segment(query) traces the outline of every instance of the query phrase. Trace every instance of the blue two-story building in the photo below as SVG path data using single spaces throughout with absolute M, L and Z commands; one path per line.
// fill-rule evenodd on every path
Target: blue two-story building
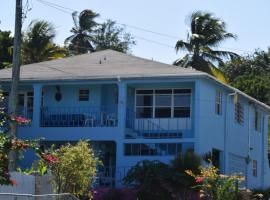
M 208 74 L 188 68 L 181 68 L 109 50 L 99 52 L 22 66 L 21 71 L 19 102 L 19 114 L 32 119 L 31 125 L 18 128 L 18 136 L 25 139 L 44 138 L 44 145 L 48 146 L 52 144 L 60 145 L 68 142 L 75 142 L 82 139 L 89 139 L 103 161 L 104 166 L 108 168 L 116 186 L 121 186 L 121 181 L 129 168 L 141 160 L 159 160 L 168 164 L 178 153 L 191 150 L 202 156 L 211 152 L 215 163 L 224 174 L 242 173 L 245 178 L 246 186 L 252 188 L 265 188 L 270 186 L 270 179 L 268 155 L 268 114 L 270 107 L 234 88 L 220 82 Z M 10 89 L 11 75 L 11 69 L 2 69 L 0 73 L 0 83 L 7 97 Z

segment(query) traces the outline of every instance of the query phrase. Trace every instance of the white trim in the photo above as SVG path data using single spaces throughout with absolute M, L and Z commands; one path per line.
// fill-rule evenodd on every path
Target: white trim
M 155 117 L 156 99 L 156 95 L 155 91 L 158 90 L 172 90 L 172 93 L 170 94 L 158 94 L 161 95 L 171 95 L 171 107 L 170 105 L 171 111 L 171 116 L 167 118 L 169 118 L 173 119 L 174 118 L 182 118 L 180 117 L 174 117 L 174 96 L 181 95 L 183 94 L 174 94 L 174 92 L 173 91 L 178 89 L 181 90 L 190 90 L 190 93 L 182 93 L 185 94 L 190 94 L 190 106 L 189 104 L 190 112 L 190 116 L 187 118 L 192 118 L 192 110 L 193 92 L 194 92 L 193 88 L 189 87 L 179 88 L 180 87 L 164 88 L 158 88 L 152 87 L 150 88 L 135 88 L 135 92 L 134 99 L 135 97 L 134 104 L 134 108 L 135 114 L 138 107 L 147 108 L 152 108 L 152 118 L 143 118 L 146 119 L 160 119 L 160 117 Z M 140 97 L 140 95 L 147 96 L 152 96 L 153 98 L 153 105 L 151 106 L 137 106 L 137 91 L 139 90 L 153 90 L 153 93 L 151 94 L 138 94 Z M 169 108 L 169 106 L 157 106 L 160 107 Z M 182 106 L 178 106 L 176 107 L 180 107 Z

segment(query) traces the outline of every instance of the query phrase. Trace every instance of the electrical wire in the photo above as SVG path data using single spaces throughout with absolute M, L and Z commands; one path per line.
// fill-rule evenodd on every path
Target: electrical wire
M 154 31 L 136 26 L 127 24 L 125 23 L 116 22 L 116 24 L 121 25 L 127 27 L 145 32 L 146 32 L 157 35 L 173 39 L 175 39 L 179 40 L 179 37 L 172 35 L 167 34 Z M 62 12 L 70 15 L 74 12 L 78 12 L 77 10 L 66 7 L 61 5 L 44 0 L 35 0 L 42 4 L 58 10 Z M 162 43 L 152 40 L 139 36 L 133 36 L 136 38 L 149 42 L 153 43 L 170 48 L 171 48 L 175 49 L 176 48 L 167 44 Z M 251 51 L 243 50 L 234 48 L 226 47 L 223 48 L 225 49 L 237 51 L 238 51 L 246 53 L 254 53 Z M 107 21 L 108 19 L 100 17 L 101 20 Z

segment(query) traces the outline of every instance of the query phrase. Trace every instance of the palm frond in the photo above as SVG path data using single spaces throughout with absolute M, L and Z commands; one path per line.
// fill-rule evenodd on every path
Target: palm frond
M 183 41 L 184 40 L 178 40 L 175 46 L 176 51 L 178 52 L 180 49 L 190 51 L 188 52 L 192 51 L 192 45 L 188 43 Z

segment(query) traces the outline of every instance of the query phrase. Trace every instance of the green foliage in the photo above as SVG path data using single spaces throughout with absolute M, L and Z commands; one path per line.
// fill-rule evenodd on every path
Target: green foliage
M 167 200 L 172 199 L 170 192 L 166 183 L 167 177 L 170 173 L 169 166 L 156 160 L 154 161 L 144 160 L 139 162 L 135 165 L 135 166 L 131 168 L 127 175 L 124 179 L 124 184 L 129 185 L 134 184 L 138 186 L 138 191 L 137 195 L 139 200 L 157 200 L 155 199 L 163 200 Z
M 13 38 L 10 31 L 1 31 L 0 29 L 0 69 L 2 68 L 9 67 L 11 65 L 12 61 L 12 54 Z
M 65 43 L 68 47 L 70 53 L 75 55 L 89 52 L 93 52 L 95 51 L 93 43 L 94 34 L 98 24 L 95 20 L 99 15 L 91 10 L 83 10 L 78 16 L 78 12 L 75 12 L 72 14 L 74 25 L 71 30 L 72 34 L 72 35 L 67 38 L 66 37 Z
M 131 48 L 131 46 L 135 44 L 133 37 L 131 37 L 130 33 L 126 33 L 124 29 L 124 28 L 116 26 L 116 22 L 115 21 L 107 20 L 107 21 L 101 24 L 97 29 L 94 36 L 93 42 L 95 46 L 96 51 L 108 49 L 116 50 L 117 51 L 126 53 L 130 52 Z
M 50 170 L 53 176 L 53 183 L 56 187 L 57 193 L 71 193 L 77 196 L 81 196 L 88 195 L 89 187 L 93 182 L 95 178 L 96 174 L 96 168 L 99 163 L 88 143 L 84 141 L 80 141 L 75 145 L 73 146 L 69 144 L 63 146 L 56 150 L 50 153 L 55 157 L 53 164 L 47 162 L 47 166 Z
M 175 65 L 183 67 L 192 67 L 198 70 L 203 71 L 212 75 L 224 82 L 227 82 L 221 71 L 216 67 L 214 63 L 223 64 L 223 58 L 229 59 L 238 58 L 240 57 L 235 53 L 226 51 L 220 51 L 216 49 L 221 43 L 227 39 L 232 38 L 236 39 L 235 35 L 226 31 L 226 26 L 225 22 L 218 18 L 213 16 L 213 14 L 206 12 L 197 11 L 192 14 L 189 19 L 190 23 L 190 30 L 187 41 L 178 40 L 175 47 L 176 51 L 183 50 L 188 51 L 187 55 L 175 61 L 174 64 Z
M 266 52 L 257 50 L 254 54 L 243 58 L 239 60 L 233 60 L 222 65 L 221 69 L 224 73 L 229 81 L 230 84 L 235 87 L 255 98 L 269 105 L 270 105 L 270 51 Z
M 186 173 L 192 177 L 195 178 L 195 182 L 197 185 L 193 187 L 196 188 L 200 190 L 200 196 L 202 199 L 211 200 L 240 200 L 239 185 L 243 179 L 241 176 L 226 176 L 218 173 L 218 169 L 215 167 L 207 167 L 205 168 L 200 168 L 200 173 L 196 175 L 191 170 L 187 170 Z
M 66 55 L 66 51 L 65 49 L 60 47 L 53 43 L 53 39 L 54 39 L 56 35 L 54 26 L 50 23 L 46 21 L 42 20 L 40 21 L 32 21 L 29 26 L 27 30 L 23 35 L 22 48 L 22 60 L 23 64 L 28 64 L 40 62 L 55 59 L 64 57 Z
M 128 173 L 124 180 L 126 185 L 134 184 L 138 186 L 138 199 L 165 199 L 167 200 L 176 198 L 180 199 L 189 199 L 192 191 L 190 187 L 194 185 L 194 178 L 186 174 L 185 171 L 188 170 L 198 171 L 200 164 L 200 158 L 191 151 L 187 151 L 186 153 L 178 155 L 171 163 L 171 165 L 167 165 L 158 161 L 150 161 L 146 160 L 138 162 Z

